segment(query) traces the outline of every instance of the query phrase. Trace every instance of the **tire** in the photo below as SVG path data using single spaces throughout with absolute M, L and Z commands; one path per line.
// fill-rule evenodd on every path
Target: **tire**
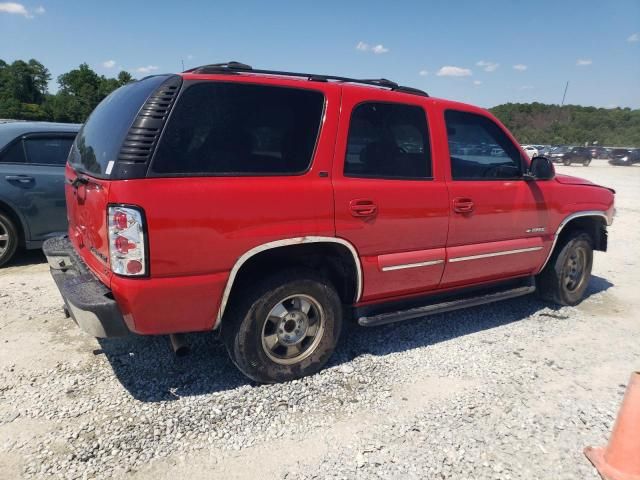
M 12 259 L 17 249 L 18 245 L 18 231 L 14 224 L 7 216 L 0 212 L 0 268 Z
M 562 244 L 557 246 L 544 269 L 536 278 L 536 283 L 539 296 L 546 300 L 560 305 L 573 306 L 581 302 L 590 280 L 593 260 L 593 245 L 591 237 L 587 233 L 577 230 L 564 240 Z
M 590 164 L 592 160 L 593 159 L 587 158 L 583 161 L 583 166 L 588 167 Z
M 340 299 L 332 284 L 312 270 L 296 269 L 284 271 L 267 278 L 250 288 L 247 295 L 235 303 L 222 323 L 222 337 L 232 361 L 243 374 L 259 383 L 274 383 L 292 380 L 316 373 L 326 364 L 336 347 L 342 328 L 342 307 Z
M 566 166 L 570 166 L 572 162 L 573 161 L 569 158 L 565 158 L 564 160 L 563 158 L 562 164 Z

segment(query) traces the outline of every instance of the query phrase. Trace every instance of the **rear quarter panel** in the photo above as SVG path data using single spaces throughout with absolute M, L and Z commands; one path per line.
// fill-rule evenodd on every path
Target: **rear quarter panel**
M 325 94 L 326 102 L 323 122 L 311 167 L 305 174 L 293 176 L 209 176 L 181 178 L 166 178 L 162 177 L 110 182 L 109 203 L 138 205 L 144 210 L 147 222 L 150 263 L 148 279 L 128 279 L 113 275 L 111 287 L 129 322 L 135 322 L 135 331 L 142 333 L 157 333 L 205 330 L 214 326 L 221 299 L 230 271 L 238 259 L 249 250 L 265 243 L 293 237 L 334 235 L 333 210 L 333 194 L 330 176 L 319 174 L 331 171 L 339 108 L 340 88 L 327 83 Z

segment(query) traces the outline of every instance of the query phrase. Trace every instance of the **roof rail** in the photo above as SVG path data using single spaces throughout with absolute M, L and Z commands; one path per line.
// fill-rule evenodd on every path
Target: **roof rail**
M 282 71 L 254 69 L 249 65 L 239 62 L 231 61 L 226 63 L 209 64 L 196 67 L 185 71 L 182 73 L 209 74 L 222 73 L 227 74 L 250 73 L 307 78 L 307 80 L 324 82 L 329 81 L 334 81 L 370 85 L 389 89 L 395 91 L 428 97 L 429 95 L 424 91 L 411 87 L 402 86 L 388 79 L 359 79 L 339 76 Z

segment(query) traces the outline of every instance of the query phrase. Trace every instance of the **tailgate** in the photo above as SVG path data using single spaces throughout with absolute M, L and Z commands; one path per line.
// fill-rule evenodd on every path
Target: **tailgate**
M 111 272 L 109 262 L 109 251 L 107 235 L 107 211 L 109 188 L 109 181 L 97 179 L 86 175 L 78 176 L 72 167 L 67 165 L 66 172 L 65 192 L 69 225 L 69 237 L 76 250 L 88 266 L 106 286 L 110 286 Z

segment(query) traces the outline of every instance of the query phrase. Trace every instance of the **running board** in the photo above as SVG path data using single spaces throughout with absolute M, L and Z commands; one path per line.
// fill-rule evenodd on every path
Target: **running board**
M 535 286 L 531 285 L 527 285 L 493 293 L 438 303 L 394 312 L 386 313 L 370 316 L 363 316 L 358 319 L 359 325 L 369 327 L 398 322 L 435 314 L 481 305 L 525 295 L 529 294 L 535 291 Z

